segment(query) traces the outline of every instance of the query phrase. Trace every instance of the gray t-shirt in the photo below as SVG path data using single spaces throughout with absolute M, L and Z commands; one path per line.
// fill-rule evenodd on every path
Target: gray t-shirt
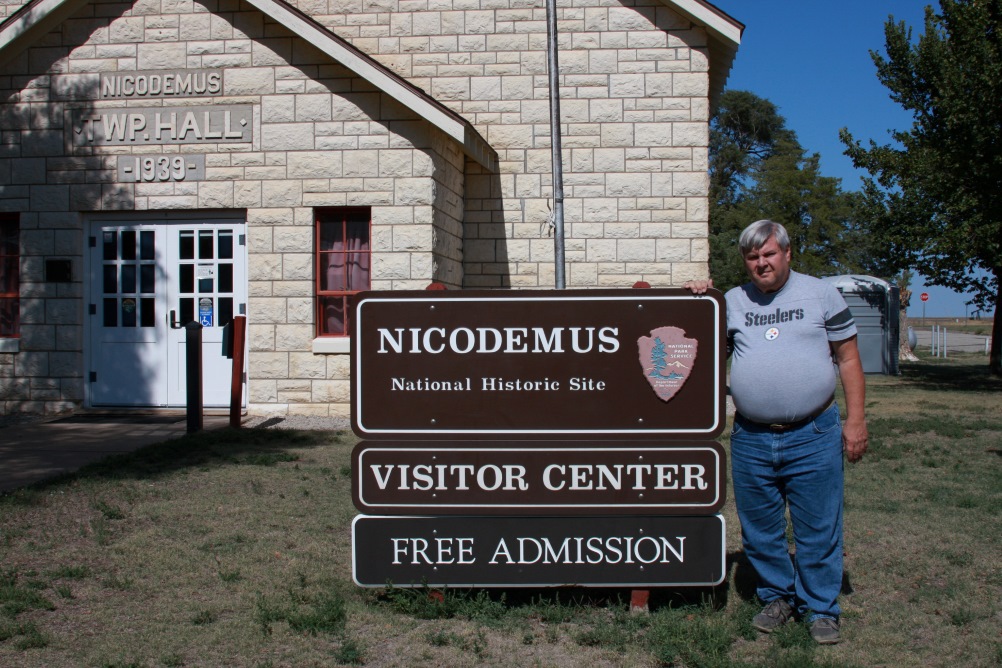
M 787 283 L 778 292 L 765 294 L 749 283 L 726 292 L 728 342 L 732 349 L 730 388 L 737 411 L 750 420 L 763 423 L 786 423 L 801 420 L 821 410 L 833 396 L 836 383 L 835 369 L 829 342 L 846 340 L 856 334 L 856 326 L 843 298 L 833 285 L 807 275 L 791 272 Z

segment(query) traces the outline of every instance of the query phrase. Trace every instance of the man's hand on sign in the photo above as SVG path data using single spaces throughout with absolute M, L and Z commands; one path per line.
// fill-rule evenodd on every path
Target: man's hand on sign
M 695 295 L 701 295 L 706 293 L 710 289 L 714 287 L 712 279 L 707 279 L 705 280 L 691 280 L 684 283 L 683 288 L 687 289 Z

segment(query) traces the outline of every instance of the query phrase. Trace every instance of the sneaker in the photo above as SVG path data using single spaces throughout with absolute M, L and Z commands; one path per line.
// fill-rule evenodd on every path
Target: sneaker
M 781 626 L 787 623 L 793 616 L 793 608 L 784 600 L 780 599 L 776 599 L 767 604 L 760 613 L 755 616 L 752 621 L 752 626 L 757 629 L 766 633 L 770 633 Z
M 817 617 L 811 622 L 810 629 L 810 634 L 814 641 L 821 645 L 834 644 L 840 642 L 840 628 L 838 619 L 830 617 Z

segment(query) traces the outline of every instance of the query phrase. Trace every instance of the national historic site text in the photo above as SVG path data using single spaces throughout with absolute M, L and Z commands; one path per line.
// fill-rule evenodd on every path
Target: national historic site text
M 571 391 L 605 391 L 606 382 L 586 377 L 575 377 L 563 381 L 547 378 L 535 379 L 492 377 L 483 377 L 476 379 L 469 377 L 459 379 L 441 380 L 426 378 L 413 379 L 402 377 L 394 377 L 390 379 L 390 390 L 396 392 L 469 392 L 473 391 L 488 392 L 536 392 L 559 391 L 566 388 Z

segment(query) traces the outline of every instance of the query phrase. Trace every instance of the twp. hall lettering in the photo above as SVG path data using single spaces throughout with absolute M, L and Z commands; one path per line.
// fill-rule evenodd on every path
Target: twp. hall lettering
M 90 112 L 77 118 L 74 127 L 77 145 L 113 145 L 250 142 L 252 138 L 252 108 L 249 104 L 220 106 L 163 108 L 113 109 Z

